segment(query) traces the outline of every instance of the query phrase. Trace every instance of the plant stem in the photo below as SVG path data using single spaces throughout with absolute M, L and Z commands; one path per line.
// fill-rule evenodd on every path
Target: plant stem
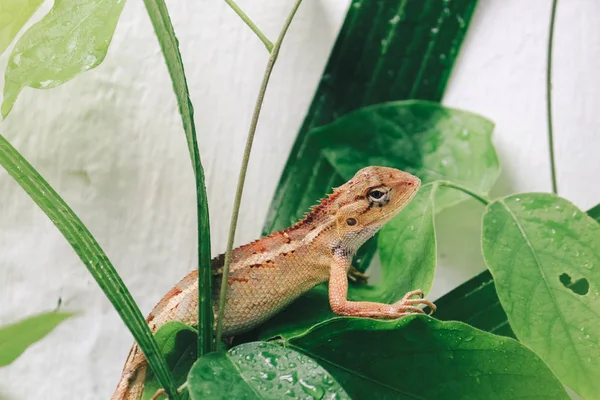
M 554 194 L 558 194 L 554 148 L 552 115 L 552 98 L 551 94 L 552 88 L 552 55 L 553 45 L 554 29 L 557 5 L 557 0 L 553 0 L 552 7 L 549 34 L 547 56 L 546 83 L 547 114 L 548 134 L 548 138 L 550 159 L 552 190 Z
M 219 301 L 216 333 L 215 350 L 221 340 L 228 283 L 228 277 L 234 240 L 246 173 L 253 141 L 268 83 L 281 46 L 290 25 L 297 10 L 303 0 L 296 0 L 271 51 L 257 98 L 248 134 L 244 153 L 240 170 L 230 226 L 226 252 L 223 269 Z
M 485 206 L 487 206 L 490 202 L 491 201 L 482 195 L 476 193 L 469 189 L 465 187 L 449 181 L 438 181 L 439 186 L 443 186 L 452 188 L 460 191 L 474 198 L 480 202 Z
M 262 32 L 253 22 L 233 0 L 224 0 L 238 15 L 263 43 L 268 51 L 272 52 L 273 48 L 273 44 Z

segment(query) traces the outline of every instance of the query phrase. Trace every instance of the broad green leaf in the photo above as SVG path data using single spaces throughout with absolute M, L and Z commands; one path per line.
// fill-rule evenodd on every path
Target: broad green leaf
M 103 60 L 106 54 L 125 1 L 121 0 L 55 0 L 53 7 L 43 19 L 30 27 L 17 42 L 10 56 L 5 75 L 4 97 L 1 109 L 3 119 L 8 115 L 22 89 L 26 86 L 39 89 L 51 88 L 59 85 L 86 71 L 98 66 Z
M 45 0 L 3 0 L 0 4 L 0 55 L 3 53 L 23 26 L 31 17 L 43 2 Z
M 54 224 L 69 243 L 112 304 L 133 336 L 148 360 L 149 365 L 159 378 L 162 385 L 171 394 L 175 393 L 176 389 L 167 365 L 145 320 L 131 295 L 105 253 L 85 225 L 56 192 L 44 179 L 27 161 L 4 137 L 0 134 L 0 163 L 14 180 L 18 183 Z M 174 395 L 174 400 L 179 397 Z
M 194 328 L 179 322 L 172 321 L 167 323 L 159 328 L 154 336 L 157 343 L 162 353 L 165 357 L 169 368 L 172 372 L 176 386 L 180 386 L 186 382 L 189 371 L 197 357 L 197 332 Z M 151 370 L 147 375 L 144 389 L 143 400 L 149 400 L 162 387 Z M 189 398 L 188 393 L 184 392 L 181 397 L 183 400 Z
M 319 146 L 308 132 L 314 128 L 331 122 L 339 116 L 365 106 L 388 101 L 411 99 L 440 100 L 475 7 L 477 0 L 432 0 L 414 1 L 398 0 L 376 1 L 353 0 L 351 4 L 308 112 L 292 149 L 276 191 L 263 230 L 265 234 L 285 228 L 298 220 L 306 210 L 333 187 L 343 183 L 342 179 L 321 155 Z M 369 139 L 378 134 L 373 130 Z
M 552 194 L 531 193 L 513 195 L 495 201 L 489 205 L 484 216 L 482 244 L 485 261 L 493 275 L 500 300 L 516 336 L 545 360 L 560 379 L 584 398 L 594 399 L 600 392 L 600 225 L 570 202 Z
M 200 355 L 211 351 L 213 322 L 212 293 L 211 285 L 212 281 L 210 231 L 209 215 L 204 172 L 200 157 L 194 120 L 194 111 L 189 95 L 183 64 L 176 37 L 165 2 L 161 0 L 143 0 L 157 36 L 173 84 L 173 88 L 177 101 L 194 173 L 196 190 L 198 243 L 198 289 L 199 295 L 198 318 L 199 324 L 198 347 Z
M 234 347 L 226 353 L 210 353 L 200 358 L 191 369 L 188 379 L 188 389 L 192 400 L 241 399 L 270 399 L 277 400 L 285 398 L 311 399 L 351 399 L 330 374 L 312 359 L 294 350 L 263 342 L 251 342 Z
M 344 179 L 349 179 L 361 168 L 371 165 L 387 166 L 402 169 L 417 175 L 424 183 L 440 180 L 449 180 L 467 187 L 479 193 L 488 193 L 500 173 L 497 156 L 491 140 L 494 123 L 478 115 L 468 112 L 444 107 L 434 102 L 409 100 L 384 103 L 359 109 L 311 132 L 321 145 L 322 154 Z M 467 196 L 457 191 L 440 191 L 438 198 L 439 208 L 454 204 Z
M 286 345 L 304 353 L 316 360 L 339 381 L 353 399 L 434 399 L 438 400 L 483 399 L 489 400 L 530 398 L 549 399 L 569 399 L 564 389 L 545 364 L 537 355 L 515 340 L 486 333 L 459 322 L 443 322 L 423 316 L 410 316 L 392 321 L 385 321 L 355 318 L 349 319 L 335 319 L 318 325 L 305 334 L 286 341 Z
M 50 312 L 36 315 L 7 326 L 0 327 L 0 367 L 6 366 L 10 364 L 15 360 L 32 344 L 42 339 L 63 321 L 75 314 L 72 313 L 58 312 Z

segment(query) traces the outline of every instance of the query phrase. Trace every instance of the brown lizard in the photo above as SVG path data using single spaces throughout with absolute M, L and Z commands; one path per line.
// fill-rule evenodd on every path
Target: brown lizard
M 223 336 L 233 336 L 247 331 L 259 325 L 283 309 L 302 294 L 318 284 L 329 280 L 329 300 L 332 310 L 339 315 L 392 319 L 408 314 L 425 312 L 416 305 L 428 305 L 433 312 L 435 305 L 424 298 L 421 289 L 408 292 L 400 301 L 393 304 L 347 301 L 348 274 L 353 256 L 362 244 L 403 209 L 411 200 L 420 186 L 420 180 L 411 174 L 392 168 L 370 166 L 362 169 L 349 181 L 336 189 L 311 210 L 302 220 L 291 227 L 235 249 L 232 255 L 223 328 Z M 197 273 L 195 269 L 170 290 L 154 308 L 147 319 L 152 333 L 168 321 L 179 321 L 192 326 L 197 325 Z M 146 358 L 135 343 L 127 359 L 120 381 L 112 400 L 140 400 L 143 390 L 147 367 Z M 219 256 L 212 260 L 213 278 L 213 311 L 216 316 L 224 256 Z

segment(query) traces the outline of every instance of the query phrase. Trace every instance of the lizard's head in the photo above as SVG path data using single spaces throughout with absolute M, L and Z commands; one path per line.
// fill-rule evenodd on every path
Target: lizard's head
M 341 239 L 356 249 L 402 210 L 412 199 L 418 190 L 421 183 L 420 179 L 406 172 L 394 168 L 371 166 L 359 170 L 352 179 L 337 189 L 339 194 L 335 201 L 338 205 L 335 215 L 338 234 Z

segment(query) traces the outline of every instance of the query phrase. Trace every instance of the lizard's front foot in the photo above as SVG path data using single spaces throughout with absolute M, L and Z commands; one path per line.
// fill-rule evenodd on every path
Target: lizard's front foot
M 430 311 L 429 315 L 433 314 L 436 309 L 435 304 L 428 300 L 424 299 L 424 295 L 423 291 L 419 289 L 407 293 L 402 299 L 392 305 L 394 312 L 399 316 L 414 314 L 425 314 L 424 310 L 416 306 L 419 305 L 425 305 L 429 307 L 431 311 Z M 411 298 L 415 296 L 418 296 L 418 298 Z

